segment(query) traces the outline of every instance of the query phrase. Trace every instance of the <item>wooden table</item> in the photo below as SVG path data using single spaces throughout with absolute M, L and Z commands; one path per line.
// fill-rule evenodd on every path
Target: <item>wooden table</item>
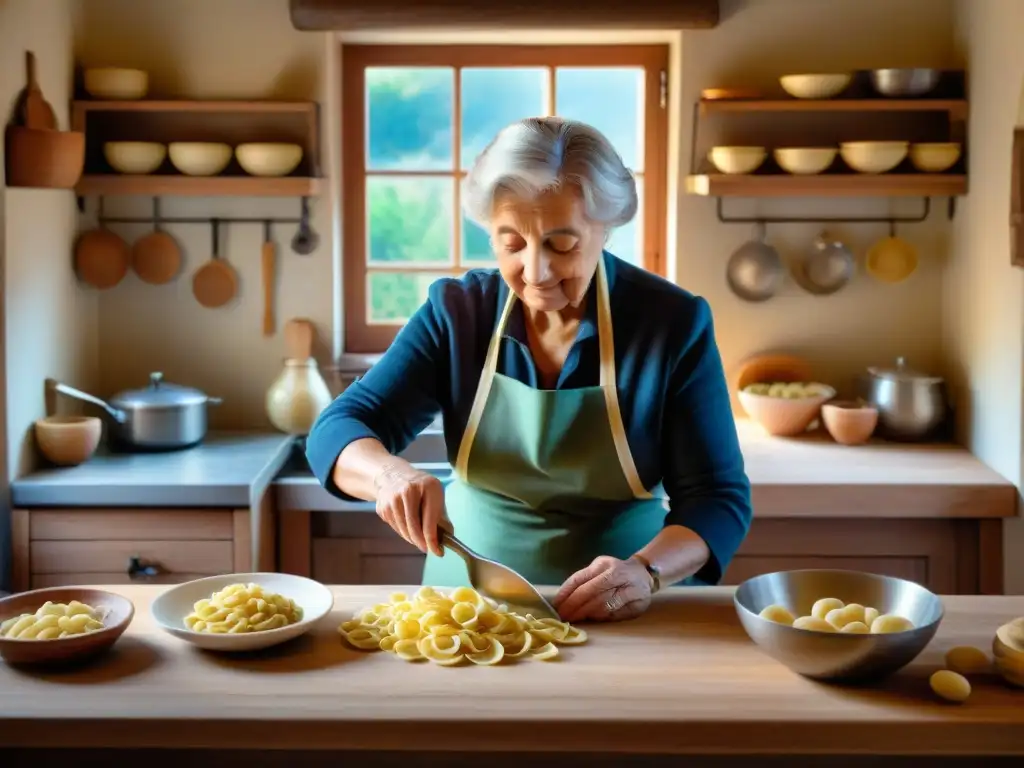
M 392 755 L 409 749 L 440 753 L 519 753 L 509 761 L 522 766 L 525 752 L 560 753 L 552 764 L 573 765 L 571 753 L 601 753 L 609 764 L 643 765 L 639 755 L 905 755 L 928 756 L 931 765 L 939 755 L 1024 755 L 1024 690 L 1013 690 L 995 678 L 978 678 L 972 698 L 963 706 L 939 703 L 931 694 L 926 680 L 952 645 L 971 644 L 988 649 L 997 625 L 1024 613 L 1024 597 L 947 597 L 947 614 L 936 638 L 918 661 L 882 685 L 850 689 L 818 684 L 798 676 L 761 653 L 746 637 L 736 618 L 729 588 L 670 590 L 658 596 L 648 614 L 632 622 L 591 626 L 591 643 L 567 650 L 559 663 L 527 662 L 505 666 L 447 668 L 402 662 L 390 654 L 350 651 L 336 633 L 336 625 L 360 606 L 381 600 L 391 589 L 383 587 L 335 587 L 336 610 L 309 635 L 283 647 L 252 655 L 231 657 L 200 652 L 160 631 L 150 619 L 148 605 L 160 587 L 113 587 L 136 602 L 134 623 L 109 656 L 77 671 L 40 673 L 0 666 L 0 745 L 32 749 L 57 746 L 75 748 L 78 760 L 90 753 L 82 748 L 232 750 L 215 756 L 218 767 L 234 755 L 239 764 L 260 766 L 275 757 L 295 763 L 294 751 L 355 750 L 369 750 Z M 254 747 L 282 752 L 260 754 L 245 751 Z M 482 764 L 502 764 L 497 754 Z M 603 764 L 597 755 L 587 765 Z

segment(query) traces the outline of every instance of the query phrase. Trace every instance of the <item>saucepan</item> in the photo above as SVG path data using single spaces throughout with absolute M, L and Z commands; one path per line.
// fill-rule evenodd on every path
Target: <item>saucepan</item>
M 759 223 L 756 239 L 748 241 L 738 248 L 729 259 L 726 274 L 727 283 L 734 294 L 745 301 L 752 302 L 763 302 L 773 297 L 781 286 L 784 275 L 783 263 L 776 249 L 764 241 L 765 235 L 764 223 Z
M 195 446 L 204 439 L 208 429 L 207 406 L 221 404 L 221 399 L 209 396 L 199 390 L 163 382 L 163 373 L 155 372 L 150 374 L 150 383 L 146 388 L 121 392 L 106 401 L 61 383 L 52 382 L 53 389 L 61 394 L 99 407 L 105 412 L 112 441 L 121 447 L 137 450 L 176 450 Z

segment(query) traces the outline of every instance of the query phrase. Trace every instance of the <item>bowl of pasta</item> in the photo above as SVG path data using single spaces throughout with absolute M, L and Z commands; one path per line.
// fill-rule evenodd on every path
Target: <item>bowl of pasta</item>
M 285 573 L 239 573 L 202 578 L 174 586 L 163 592 L 151 605 L 151 615 L 160 628 L 179 639 L 206 650 L 236 652 L 264 649 L 302 636 L 333 609 L 334 596 L 327 587 L 311 579 Z
M 0 657 L 11 664 L 47 664 L 87 659 L 109 650 L 125 631 L 134 617 L 134 605 L 130 600 L 120 595 L 102 590 L 84 587 L 55 587 L 20 593 L 0 599 Z

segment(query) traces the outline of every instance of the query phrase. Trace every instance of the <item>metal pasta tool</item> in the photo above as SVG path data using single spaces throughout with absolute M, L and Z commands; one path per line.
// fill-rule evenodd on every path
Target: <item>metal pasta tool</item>
M 466 564 L 470 582 L 476 590 L 485 596 L 505 604 L 519 612 L 531 614 L 537 617 L 559 618 L 558 613 L 530 582 L 511 568 L 477 554 L 441 526 L 439 530 L 442 545 L 461 557 Z

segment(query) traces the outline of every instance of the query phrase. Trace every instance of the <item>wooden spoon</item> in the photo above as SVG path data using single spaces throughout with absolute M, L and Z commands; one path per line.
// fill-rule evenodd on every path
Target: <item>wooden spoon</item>
M 87 232 L 80 236 L 75 246 L 74 256 L 75 270 L 82 281 L 98 289 L 109 289 L 120 283 L 127 273 L 130 261 L 130 251 L 126 242 L 119 236 L 105 229 L 95 229 Z
M 54 130 L 57 126 L 56 119 L 53 109 L 45 99 L 38 84 L 36 73 L 36 64 L 35 55 L 30 51 L 26 51 L 27 84 L 23 111 L 23 120 L 26 127 L 38 130 Z
M 288 321 L 284 331 L 287 352 L 290 359 L 303 360 L 309 359 L 312 355 L 312 350 L 314 331 L 312 323 L 305 319 L 297 318 Z
M 134 243 L 132 257 L 132 265 L 135 272 L 144 282 L 155 285 L 165 284 L 173 280 L 179 272 L 182 258 L 180 249 L 175 239 L 160 228 L 158 207 L 154 203 L 154 222 L 155 230 Z
M 264 299 L 263 324 L 263 336 L 270 336 L 274 335 L 275 322 L 273 300 L 275 261 L 275 246 L 271 234 L 271 224 L 268 220 L 264 225 L 264 241 L 261 254 L 262 258 L 262 280 Z
M 193 276 L 193 294 L 201 305 L 208 308 L 218 308 L 227 304 L 235 297 L 237 290 L 237 273 L 229 264 L 218 256 L 219 244 L 219 221 L 214 219 L 211 223 L 213 242 L 213 249 L 210 260 L 199 269 Z

